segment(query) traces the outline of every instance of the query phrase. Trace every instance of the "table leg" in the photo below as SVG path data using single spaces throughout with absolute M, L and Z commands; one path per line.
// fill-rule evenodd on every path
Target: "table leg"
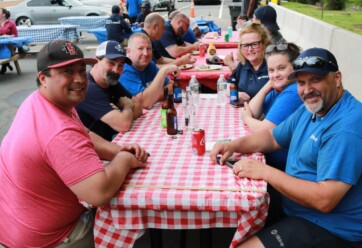
M 200 248 L 211 248 L 212 246 L 212 229 L 201 229 L 200 232 Z
M 160 229 L 149 229 L 150 233 L 151 247 L 152 248 L 163 248 L 162 235 L 162 230 Z

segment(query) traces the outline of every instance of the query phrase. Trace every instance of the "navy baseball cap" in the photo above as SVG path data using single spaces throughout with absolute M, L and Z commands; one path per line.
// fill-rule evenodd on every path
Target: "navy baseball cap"
M 55 40 L 48 43 L 42 48 L 38 54 L 37 59 L 37 66 L 38 72 L 43 71 L 47 69 L 59 68 L 67 65 L 81 61 L 87 64 L 94 64 L 98 61 L 93 58 L 84 58 L 83 52 L 81 50 L 78 46 L 71 42 L 66 40 Z
M 126 55 L 125 49 L 123 48 L 119 42 L 111 40 L 109 40 L 100 44 L 97 48 L 96 53 L 96 57 L 105 57 L 112 60 L 115 59 L 120 58 L 124 58 L 125 62 L 126 63 L 131 65 L 133 63 L 132 62 Z
M 280 29 L 277 23 L 277 14 L 274 8 L 268 5 L 264 6 L 262 6 L 257 8 L 254 13 L 255 17 L 260 20 L 263 25 L 267 27 L 267 29 L 274 31 L 276 31 Z
M 141 8 L 151 8 L 150 2 L 146 1 L 147 2 L 142 2 Z
M 293 66 L 294 70 L 288 77 L 289 80 L 295 80 L 298 73 L 302 72 L 314 74 L 321 76 L 324 76 L 330 72 L 334 72 L 339 71 L 337 61 L 333 54 L 327 50 L 322 48 L 312 48 L 306 50 L 298 56 L 296 60 L 293 62 Z

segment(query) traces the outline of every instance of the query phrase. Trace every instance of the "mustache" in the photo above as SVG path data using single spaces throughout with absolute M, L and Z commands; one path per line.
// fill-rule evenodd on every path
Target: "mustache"
M 321 93 L 319 92 L 315 92 L 315 91 L 308 94 L 303 94 L 302 96 L 303 100 L 304 100 L 315 97 L 320 97 L 321 95 Z
M 110 85 L 116 85 L 118 82 L 120 75 L 117 73 L 112 72 L 108 72 L 106 76 L 106 82 Z

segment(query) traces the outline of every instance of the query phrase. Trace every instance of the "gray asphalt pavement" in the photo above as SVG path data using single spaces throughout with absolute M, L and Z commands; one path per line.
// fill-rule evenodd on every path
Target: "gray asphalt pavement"
M 22 72 L 20 75 L 17 75 L 14 65 L 14 71 L 5 73 L 4 75 L 0 75 L 0 140 L 2 140 L 11 124 L 18 108 L 27 96 L 36 89 L 36 55 L 30 55 L 19 61 Z M 225 31 L 230 23 L 229 4 L 237 4 L 229 0 L 225 0 L 221 5 L 195 6 L 196 19 L 202 16 L 206 18 L 210 17 L 218 25 Z M 234 229 L 213 229 L 212 247 L 217 248 L 228 247 L 235 231 Z M 180 231 L 163 231 L 163 248 L 175 248 L 179 247 L 180 235 Z M 98 43 L 93 35 L 86 33 L 84 37 L 78 44 L 84 52 L 86 57 L 93 57 L 95 51 L 85 51 L 84 47 L 91 46 L 97 46 Z M 200 247 L 199 230 L 188 230 L 186 236 L 186 248 L 193 248 Z M 146 248 L 150 247 L 150 242 L 149 231 L 142 238 L 136 242 L 135 248 Z M 176 2 L 176 8 L 189 16 L 190 10 L 190 2 Z M 167 10 L 157 10 L 161 15 L 166 16 Z

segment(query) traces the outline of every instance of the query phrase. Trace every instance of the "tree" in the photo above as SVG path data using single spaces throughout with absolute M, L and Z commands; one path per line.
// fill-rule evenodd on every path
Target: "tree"
M 345 7 L 345 0 L 325 0 L 325 9 L 330 10 L 343 10 Z

